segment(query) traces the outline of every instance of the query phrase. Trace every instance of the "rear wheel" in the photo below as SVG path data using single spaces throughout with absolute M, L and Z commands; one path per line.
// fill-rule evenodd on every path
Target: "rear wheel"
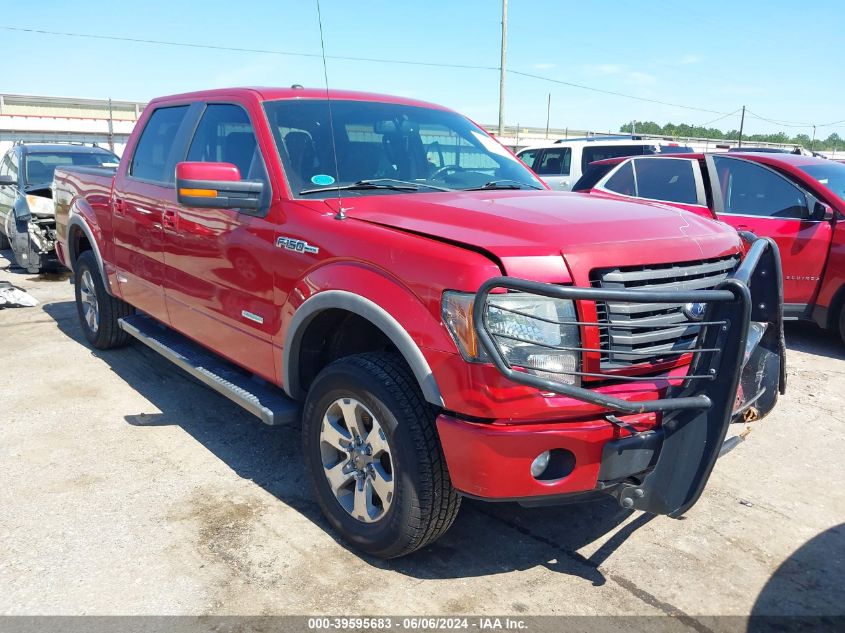
M 119 327 L 118 320 L 134 313 L 134 308 L 121 300 L 114 297 L 107 292 L 95 258 L 91 251 L 84 251 L 75 262 L 75 294 L 78 314 L 83 333 L 90 344 L 99 349 L 110 349 L 126 345 L 130 339 L 129 335 Z
M 457 514 L 461 499 L 451 484 L 435 426 L 436 410 L 424 400 L 414 377 L 400 356 L 387 353 L 367 353 L 337 360 L 324 369 L 312 384 L 305 405 L 303 420 L 303 444 L 306 463 L 320 507 L 334 528 L 355 547 L 374 556 L 389 558 L 405 555 L 432 542 L 448 530 Z
M 840 309 L 838 324 L 839 333 L 842 340 L 843 344 L 845 344 L 845 302 L 844 300 Z

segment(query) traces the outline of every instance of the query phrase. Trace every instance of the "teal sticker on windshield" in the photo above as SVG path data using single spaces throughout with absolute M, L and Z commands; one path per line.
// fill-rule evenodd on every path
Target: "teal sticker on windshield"
M 335 183 L 335 178 L 330 175 L 322 174 L 317 174 L 312 177 L 311 180 L 312 183 L 319 186 L 326 186 Z

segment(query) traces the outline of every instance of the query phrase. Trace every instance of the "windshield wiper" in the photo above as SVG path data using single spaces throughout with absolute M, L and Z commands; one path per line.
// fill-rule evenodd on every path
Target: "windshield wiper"
M 368 179 L 355 184 L 366 183 L 379 183 L 383 182 L 392 183 L 397 183 L 417 187 L 423 187 L 439 191 L 453 191 L 456 189 L 429 184 L 424 182 L 408 181 L 391 178 L 376 178 L 372 179 Z
M 420 188 L 415 184 L 397 184 L 381 183 L 379 178 L 374 180 L 361 180 L 351 184 L 345 185 L 335 185 L 309 189 L 299 191 L 299 195 L 305 195 L 325 191 L 356 190 L 364 190 L 385 189 L 401 191 L 416 191 Z
M 542 187 L 515 180 L 507 179 L 490 181 L 481 186 L 463 189 L 465 191 L 474 191 L 496 189 L 509 189 L 513 190 L 527 188 L 537 190 L 542 190 Z

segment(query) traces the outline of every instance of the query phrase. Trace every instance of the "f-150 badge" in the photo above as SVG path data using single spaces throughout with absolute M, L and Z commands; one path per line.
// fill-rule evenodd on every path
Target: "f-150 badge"
M 309 244 L 305 241 L 293 238 L 285 237 L 278 237 L 276 243 L 277 247 L 301 253 L 306 253 L 315 254 L 319 253 L 319 248 Z

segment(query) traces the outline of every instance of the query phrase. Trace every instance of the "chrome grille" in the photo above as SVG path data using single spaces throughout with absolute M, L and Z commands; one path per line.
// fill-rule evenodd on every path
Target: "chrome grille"
M 612 302 L 597 302 L 598 322 L 607 327 L 600 327 L 601 370 L 621 368 L 637 364 L 676 359 L 678 350 L 693 349 L 701 326 L 689 320 L 683 313 L 683 304 Z M 722 258 L 672 264 L 616 268 L 593 271 L 592 284 L 596 288 L 661 291 L 693 291 L 713 288 L 736 268 L 739 259 L 736 255 Z

